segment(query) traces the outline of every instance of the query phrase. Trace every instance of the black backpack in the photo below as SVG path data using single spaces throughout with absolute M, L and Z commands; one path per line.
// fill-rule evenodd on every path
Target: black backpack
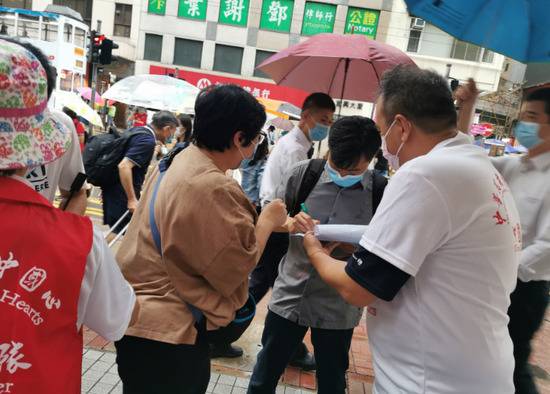
M 301 211 L 301 204 L 305 202 L 307 198 L 317 183 L 325 168 L 326 160 L 322 159 L 311 159 L 305 172 L 303 175 L 298 192 L 294 201 L 286 201 L 287 207 L 290 216 L 293 217 Z M 382 198 L 387 182 L 386 177 L 375 173 L 373 180 L 373 191 L 372 195 L 373 217 Z
M 83 160 L 88 182 L 96 186 L 107 187 L 116 183 L 118 179 L 118 171 L 117 166 L 123 158 L 130 138 L 136 135 L 141 134 L 152 133 L 151 129 L 147 127 L 137 127 L 129 130 L 121 135 L 117 131 L 112 131 L 108 133 L 100 134 L 90 137 L 88 143 L 86 143 L 83 155 Z

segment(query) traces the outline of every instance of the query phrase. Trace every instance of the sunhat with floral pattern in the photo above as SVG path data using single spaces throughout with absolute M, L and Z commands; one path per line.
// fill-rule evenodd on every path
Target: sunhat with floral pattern
M 19 45 L 0 39 L 0 170 L 15 169 L 26 167 L 33 167 L 54 161 L 64 154 L 71 144 L 71 132 L 59 122 L 53 118 L 47 107 L 47 79 L 46 72 L 39 61 L 31 52 Z

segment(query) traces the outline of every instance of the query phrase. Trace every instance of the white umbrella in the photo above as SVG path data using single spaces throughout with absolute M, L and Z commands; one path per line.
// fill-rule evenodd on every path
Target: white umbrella
M 108 99 L 124 103 L 130 105 L 161 110 L 166 110 L 176 112 L 190 112 L 194 107 L 194 102 L 200 90 L 196 87 L 186 81 L 163 75 L 158 75 L 145 74 L 127 77 L 114 84 L 102 95 L 103 99 Z
M 89 105 L 84 102 L 80 96 L 72 92 L 60 90 L 55 90 L 49 103 L 51 107 L 60 110 L 64 107 L 67 107 L 86 120 L 96 126 L 103 127 L 103 124 L 101 118 L 98 113 L 93 110 Z

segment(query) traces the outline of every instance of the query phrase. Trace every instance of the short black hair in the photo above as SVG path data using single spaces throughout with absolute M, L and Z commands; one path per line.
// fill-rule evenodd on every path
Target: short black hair
M 166 111 L 159 111 L 153 115 L 151 124 L 156 128 L 161 129 L 167 126 L 171 126 L 178 127 L 179 123 L 177 118 L 172 112 Z
M 528 101 L 540 101 L 544 102 L 545 106 L 545 112 L 547 116 L 550 116 L 550 88 L 543 88 L 535 90 L 528 94 L 525 100 Z
M 78 116 L 74 111 L 67 107 L 63 107 L 62 110 L 62 112 L 69 116 L 73 120 L 77 118 Z
M 243 145 L 248 146 L 257 136 L 266 120 L 265 109 L 254 97 L 240 86 L 228 84 L 210 86 L 199 93 L 195 103 L 195 118 L 193 135 L 192 139 L 196 145 L 207 150 L 223 152 L 231 147 L 234 135 L 239 131 L 243 133 L 244 140 Z
M 313 93 L 306 97 L 302 106 L 302 111 L 313 109 L 327 109 L 335 112 L 336 108 L 335 104 L 332 98 L 328 95 L 324 93 L 317 92 Z
M 185 128 L 185 132 L 183 141 L 185 142 L 190 141 L 193 129 L 192 119 L 190 115 L 184 114 L 178 114 L 177 117 L 178 120 L 180 125 Z
M 370 162 L 379 150 L 381 145 L 381 138 L 378 130 L 373 120 L 369 118 L 360 116 L 349 116 L 338 119 L 331 127 L 328 142 L 330 157 L 335 166 L 344 169 L 351 168 L 357 164 L 361 158 L 366 158 Z
M 21 46 L 33 54 L 41 64 L 46 71 L 47 83 L 47 95 L 48 101 L 52 94 L 52 93 L 56 86 L 57 70 L 52 66 L 47 57 L 40 49 L 33 45 L 27 42 L 17 39 L 10 37 L 3 37 L 1 39 Z
M 452 127 L 456 127 L 457 121 L 457 116 L 450 88 L 446 79 L 434 71 L 421 69 L 415 66 L 407 65 L 399 65 L 383 74 L 380 86 L 380 93 L 387 125 L 391 123 L 397 114 L 403 115 L 416 125 L 427 133 L 437 133 L 449 130 Z

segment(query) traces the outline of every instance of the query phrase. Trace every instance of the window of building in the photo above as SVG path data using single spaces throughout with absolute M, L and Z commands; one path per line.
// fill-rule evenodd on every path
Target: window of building
M 483 51 L 482 62 L 491 63 L 493 63 L 494 57 L 494 52 L 488 49 L 484 48 Z
M 145 34 L 144 60 L 148 60 L 160 62 L 161 60 L 162 44 L 163 38 L 161 35 L 151 34 Z
M 58 23 L 56 20 L 47 18 L 48 17 L 43 17 L 42 24 L 42 31 L 41 29 L 42 40 L 51 42 L 55 42 L 57 40 L 58 30 Z
M 20 14 L 18 22 L 18 36 L 31 39 L 39 39 L 39 16 L 23 15 Z
M 451 57 L 457 59 L 479 62 L 480 61 L 488 63 L 492 63 L 494 58 L 494 53 L 490 50 L 480 47 L 476 45 L 455 39 L 453 45 L 451 52 Z
M 191 40 L 187 39 L 177 38 L 175 40 L 175 46 L 173 63 L 177 65 L 199 68 L 201 67 L 201 62 L 203 45 L 202 41 Z
M 64 32 L 63 36 L 64 42 L 71 43 L 72 43 L 72 34 L 73 26 L 69 24 L 64 24 Z
M 240 74 L 241 70 L 243 53 L 243 48 L 218 44 L 216 44 L 215 50 L 214 63 L 213 70 L 218 71 L 231 73 L 236 74 Z
M 425 21 L 419 18 L 414 18 L 414 16 L 411 20 L 410 25 L 409 38 L 407 46 L 407 52 L 414 52 L 414 53 L 418 52 L 420 44 L 420 40 L 422 35 L 423 30 L 425 26 Z
M 132 4 L 126 4 L 116 3 L 115 6 L 114 31 L 114 36 L 126 37 L 130 37 L 131 33 L 132 8 Z
M 75 41 L 74 43 L 75 45 L 83 48 L 85 45 L 85 39 L 86 34 L 85 30 L 75 27 Z
M 0 2 L 0 6 L 7 7 L 15 8 L 32 9 L 32 0 L 2 0 L 4 1 Z
M 256 52 L 255 63 L 254 67 L 255 67 L 253 75 L 257 77 L 266 78 L 270 78 L 269 76 L 262 71 L 257 69 L 257 65 L 258 66 L 266 60 L 266 59 L 275 54 L 275 52 L 266 51 L 262 50 L 257 50 Z

